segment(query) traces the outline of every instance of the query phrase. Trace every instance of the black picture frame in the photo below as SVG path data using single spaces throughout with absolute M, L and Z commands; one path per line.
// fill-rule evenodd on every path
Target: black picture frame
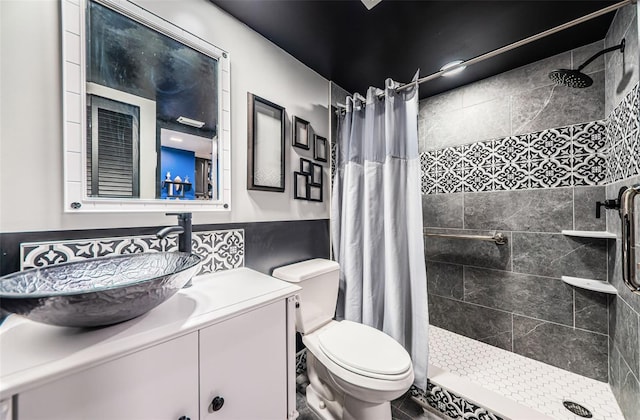
M 293 140 L 293 146 L 303 149 L 308 150 L 310 149 L 311 127 L 309 122 L 294 115 L 292 124 L 293 134 L 292 138 Z
M 299 172 L 303 174 L 310 175 L 311 175 L 313 170 L 312 165 L 315 165 L 314 164 L 311 160 L 303 158 L 300 158 L 300 168 Z
M 247 176 L 247 190 L 253 190 L 279 192 L 285 192 L 285 108 L 251 93 L 248 93 L 248 153 Z M 271 161 L 265 161 L 266 155 L 262 155 L 263 159 L 260 159 L 260 151 L 271 155 Z M 279 162 L 272 162 L 279 158 Z
M 307 190 L 307 201 L 322 202 L 323 200 L 323 187 L 321 186 L 308 185 Z
M 323 169 L 324 169 L 322 165 L 314 163 L 312 163 L 311 166 L 311 172 L 309 175 L 309 185 L 314 186 L 322 187 L 323 185 Z
M 314 159 L 318 161 L 324 162 L 328 162 L 327 143 L 327 139 L 321 136 L 315 135 L 314 138 Z
M 294 172 L 294 199 L 307 200 L 309 199 L 309 187 L 308 183 L 309 175 L 299 172 Z

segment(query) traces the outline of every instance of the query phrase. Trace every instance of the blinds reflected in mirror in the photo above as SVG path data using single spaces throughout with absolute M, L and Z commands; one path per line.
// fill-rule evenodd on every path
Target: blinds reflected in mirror
M 89 104 L 87 108 L 88 117 L 87 144 L 87 193 L 89 197 L 134 198 L 139 197 L 139 108 L 135 106 L 100 97 L 93 95 L 89 95 Z

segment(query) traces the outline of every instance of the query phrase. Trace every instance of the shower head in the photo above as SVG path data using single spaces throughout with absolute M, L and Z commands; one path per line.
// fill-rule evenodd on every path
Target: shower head
M 624 53 L 625 45 L 625 39 L 623 39 L 620 44 L 603 50 L 595 54 L 587 60 L 575 70 L 567 69 L 558 69 L 549 73 L 549 78 L 558 85 L 562 85 L 573 88 L 585 88 L 591 86 L 593 83 L 593 79 L 582 71 L 585 67 L 597 58 L 605 53 L 617 50 Z
M 562 69 L 552 71 L 549 75 L 549 78 L 555 82 L 556 84 L 574 88 L 585 88 L 591 86 L 593 83 L 593 79 L 589 76 L 585 74 L 578 70 Z

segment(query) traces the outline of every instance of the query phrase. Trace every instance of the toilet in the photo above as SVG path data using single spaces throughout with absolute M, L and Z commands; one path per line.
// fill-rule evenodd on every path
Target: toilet
M 391 420 L 390 401 L 404 394 L 413 383 L 414 375 L 410 357 L 406 350 L 390 336 L 374 328 L 355 322 L 333 320 L 337 301 L 340 265 L 333 261 L 322 259 L 314 259 L 276 268 L 272 274 L 275 278 L 300 285 L 299 301 L 296 307 L 296 330 L 301 333 L 307 349 L 307 374 L 310 382 L 306 389 L 307 405 L 324 420 Z

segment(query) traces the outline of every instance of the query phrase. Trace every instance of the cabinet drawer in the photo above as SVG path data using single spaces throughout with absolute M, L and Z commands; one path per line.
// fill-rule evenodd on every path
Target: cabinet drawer
M 197 419 L 198 413 L 198 340 L 197 331 L 155 346 L 54 381 L 20 394 L 18 398 L 18 420 L 46 419 L 77 420 L 112 420 L 116 419 L 139 420 L 176 420 L 183 416 L 189 417 L 193 420 Z

